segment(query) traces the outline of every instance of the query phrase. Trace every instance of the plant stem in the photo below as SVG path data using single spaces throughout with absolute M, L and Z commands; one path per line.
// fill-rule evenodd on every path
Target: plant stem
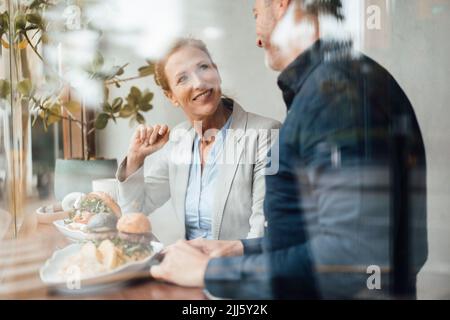
M 32 41 L 35 37 L 40 31 L 39 28 L 33 35 L 31 38 Z M 36 45 L 40 42 L 38 40 L 38 43 Z
M 138 75 L 140 76 L 135 76 L 127 78 L 121 79 L 115 79 L 107 81 L 105 81 L 105 85 L 109 85 L 117 83 L 125 82 L 142 78 L 146 77 L 148 76 L 142 76 Z
M 28 43 L 32 49 L 42 62 L 44 62 L 44 60 L 37 50 L 37 48 L 33 45 L 26 32 L 21 33 L 24 35 Z
M 83 125 L 83 122 L 71 116 L 67 117 L 68 116 L 59 115 L 43 107 L 43 105 L 37 100 L 33 97 L 31 97 L 31 98 L 35 104 L 39 107 L 40 110 L 46 110 L 49 114 L 60 118 L 66 120 L 75 122 L 80 124 Z

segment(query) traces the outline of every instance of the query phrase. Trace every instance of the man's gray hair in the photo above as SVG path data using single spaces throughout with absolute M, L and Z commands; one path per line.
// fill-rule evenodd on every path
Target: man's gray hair
M 331 15 L 337 19 L 341 21 L 345 19 L 344 14 L 343 16 L 342 9 L 343 9 L 341 0 L 292 0 L 298 6 L 306 12 L 318 16 L 324 14 Z M 275 0 L 264 0 L 265 6 L 270 6 Z
M 344 16 L 342 12 L 343 9 L 341 0 L 294 0 L 297 4 L 301 6 L 302 9 L 309 13 L 317 16 L 324 14 L 331 15 L 339 20 L 344 20 Z
M 317 16 L 325 14 L 330 15 L 334 17 L 339 20 L 344 20 L 345 18 L 342 12 L 343 8 L 341 0 L 293 0 L 296 4 L 306 12 Z

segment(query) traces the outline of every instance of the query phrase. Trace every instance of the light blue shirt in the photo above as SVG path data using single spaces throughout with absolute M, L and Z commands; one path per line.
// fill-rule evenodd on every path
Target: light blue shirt
M 226 131 L 230 126 L 232 117 L 230 116 L 226 123 L 217 134 L 212 147 L 209 152 L 202 172 L 200 154 L 200 138 L 197 133 L 194 141 L 192 163 L 191 163 L 185 203 L 186 216 L 185 220 L 186 234 L 186 238 L 189 240 L 201 237 L 208 239 L 212 239 L 212 232 L 211 228 L 212 216 L 214 205 L 217 178 L 219 169 L 217 163 L 223 150 L 226 136 Z

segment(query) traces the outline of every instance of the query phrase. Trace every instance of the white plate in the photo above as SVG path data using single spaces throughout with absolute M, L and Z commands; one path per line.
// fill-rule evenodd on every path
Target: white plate
M 89 240 L 89 236 L 88 238 L 89 233 L 79 230 L 69 228 L 64 222 L 64 220 L 58 220 L 53 222 L 53 225 L 64 235 L 71 241 L 74 242 Z M 151 231 L 151 235 L 150 240 L 156 242 L 160 242 L 159 238 L 152 232 Z
M 75 230 L 68 227 L 69 226 L 64 223 L 64 220 L 58 220 L 53 222 L 54 226 L 71 241 L 78 241 L 87 240 L 87 233 L 80 230 Z
M 36 214 L 38 222 L 44 224 L 50 224 L 57 220 L 59 220 L 67 218 L 69 214 L 68 212 L 64 211 L 46 212 L 45 209 L 47 207 L 41 207 L 36 210 Z
M 60 272 L 67 258 L 79 252 L 84 244 L 80 243 L 72 244 L 62 249 L 55 251 L 51 258 L 47 260 L 40 270 L 40 277 L 43 282 L 48 285 L 53 286 L 67 287 L 69 290 L 71 285 L 76 285 L 73 280 L 79 280 L 79 288 L 74 287 L 74 289 L 78 289 L 84 286 L 100 285 L 129 280 L 136 277 L 142 271 L 148 269 L 152 265 L 158 263 L 156 257 L 163 248 L 164 247 L 162 243 L 152 241 L 151 244 L 153 251 L 151 255 L 140 261 L 127 263 L 119 267 L 108 272 L 100 273 L 94 276 L 91 275 L 87 277 L 82 276 L 78 279 L 74 279 L 74 275 L 69 275 L 68 277 L 64 277 Z

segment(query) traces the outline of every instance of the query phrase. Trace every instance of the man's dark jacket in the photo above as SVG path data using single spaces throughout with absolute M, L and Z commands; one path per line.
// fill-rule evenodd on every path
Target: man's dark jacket
M 266 194 L 264 207 L 267 223 L 266 234 L 262 239 L 243 240 L 245 256 L 213 259 L 209 263 L 205 279 L 207 291 L 216 296 L 234 298 L 359 298 L 416 297 L 416 275 L 427 259 L 426 206 L 426 161 L 424 143 L 414 111 L 406 95 L 389 72 L 369 58 L 352 50 L 351 43 L 317 41 L 311 48 L 302 54 L 283 71 L 278 80 L 288 112 L 277 142 L 269 155 L 272 167 L 279 164 L 278 174 L 266 176 Z

